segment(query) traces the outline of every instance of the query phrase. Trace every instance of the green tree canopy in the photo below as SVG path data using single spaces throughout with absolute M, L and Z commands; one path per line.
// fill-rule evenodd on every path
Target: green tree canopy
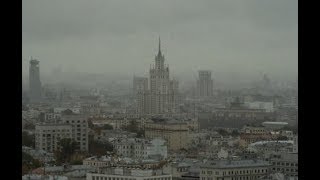
M 78 147 L 78 143 L 73 140 L 69 138 L 64 138 L 59 141 L 58 144 L 60 147 L 58 151 L 56 151 L 55 156 L 56 154 L 56 159 L 58 163 L 65 162 L 70 162 L 71 157 L 74 153 Z
M 113 151 L 113 147 L 111 143 L 107 142 L 102 142 L 94 140 L 92 136 L 89 136 L 89 152 L 90 154 L 98 156 L 105 155 L 107 151 Z
M 35 136 L 33 135 L 29 135 L 28 132 L 24 131 L 22 133 L 22 146 L 26 146 L 34 148 L 35 144 Z

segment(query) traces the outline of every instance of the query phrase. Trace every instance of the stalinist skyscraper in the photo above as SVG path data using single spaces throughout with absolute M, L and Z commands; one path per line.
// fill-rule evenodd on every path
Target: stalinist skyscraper
M 165 58 L 161 51 L 161 42 L 159 37 L 159 44 L 158 53 L 155 57 L 155 64 L 151 65 L 149 73 L 150 73 L 149 78 L 149 89 L 145 90 L 141 90 L 137 92 L 137 113 L 142 114 L 160 115 L 178 113 L 179 93 L 178 81 L 174 80 L 170 80 L 169 71 L 169 66 L 164 63 Z

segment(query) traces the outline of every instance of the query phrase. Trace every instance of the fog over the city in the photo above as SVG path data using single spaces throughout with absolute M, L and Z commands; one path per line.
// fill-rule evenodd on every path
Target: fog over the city
M 161 36 L 162 50 L 166 58 L 165 63 L 169 64 L 172 75 L 183 80 L 193 80 L 197 75 L 197 69 L 208 69 L 213 71 L 213 78 L 220 82 L 224 81 L 233 82 L 258 80 L 262 78 L 262 73 L 267 73 L 271 79 L 286 80 L 296 80 L 298 68 L 298 9 L 297 0 L 271 0 L 267 1 L 259 0 L 226 0 L 222 1 L 206 0 L 101 0 L 34 0 L 32 1 L 23 1 L 23 19 L 22 23 L 23 47 L 22 57 L 24 81 L 28 78 L 28 61 L 31 56 L 40 60 L 41 81 L 52 80 L 63 72 L 75 72 L 96 73 L 132 80 L 133 75 L 147 75 L 150 65 L 154 63 L 154 57 L 157 52 L 159 35 Z

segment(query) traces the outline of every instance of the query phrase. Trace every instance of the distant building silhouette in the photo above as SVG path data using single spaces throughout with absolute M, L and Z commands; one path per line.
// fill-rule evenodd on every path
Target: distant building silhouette
M 136 91 L 137 103 L 137 114 L 146 114 L 157 115 L 166 114 L 177 113 L 179 100 L 178 81 L 174 80 L 170 80 L 169 73 L 169 66 L 164 64 L 164 60 L 165 60 L 164 56 L 161 51 L 161 43 L 159 37 L 159 48 L 158 53 L 155 58 L 155 64 L 150 67 L 150 74 L 149 78 L 150 82 L 149 85 L 149 89 L 144 88 L 148 85 L 145 79 L 142 79 L 134 84 L 134 91 Z
M 40 76 L 39 65 L 39 61 L 31 58 L 30 62 L 29 73 L 29 83 L 30 97 L 30 101 L 33 102 L 39 102 L 41 99 L 41 87 Z
M 199 79 L 197 81 L 197 96 L 200 97 L 209 97 L 213 95 L 213 80 L 211 78 L 211 71 L 206 70 L 203 70 L 199 71 Z

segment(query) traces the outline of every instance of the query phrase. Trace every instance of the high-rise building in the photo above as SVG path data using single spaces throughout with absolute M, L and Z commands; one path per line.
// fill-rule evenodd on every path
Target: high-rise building
M 157 115 L 166 114 L 177 113 L 178 108 L 179 96 L 179 87 L 178 81 L 174 80 L 170 80 L 169 71 L 169 66 L 164 64 L 164 60 L 165 60 L 164 56 L 161 51 L 161 43 L 159 37 L 159 48 L 158 53 L 155 57 L 155 64 L 151 66 L 149 73 L 150 73 L 149 80 L 150 81 L 149 85 L 150 89 L 145 89 L 146 85 L 145 80 L 143 82 L 143 90 L 138 91 L 137 95 L 137 114 L 148 114 Z
M 144 91 L 148 90 L 148 78 L 144 77 L 138 77 L 134 76 L 133 81 L 133 93 L 135 96 L 138 92 L 142 91 Z
M 37 102 L 41 100 L 41 85 L 40 78 L 39 65 L 39 61 L 31 58 L 30 62 L 29 73 L 29 81 L 30 97 L 30 101 L 33 102 Z
M 199 74 L 199 79 L 197 81 L 197 96 L 202 97 L 209 97 L 213 95 L 213 80 L 211 78 L 211 71 L 206 70 L 202 70 L 198 72 Z

